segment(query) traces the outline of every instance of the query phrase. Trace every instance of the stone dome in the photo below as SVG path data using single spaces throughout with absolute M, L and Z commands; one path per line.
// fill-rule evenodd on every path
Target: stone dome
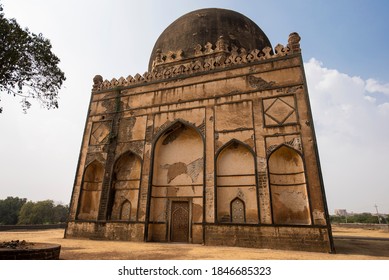
M 199 44 L 204 47 L 208 42 L 214 45 L 221 35 L 229 46 L 234 45 L 239 48 L 245 48 L 247 51 L 255 49 L 261 50 L 267 46 L 271 48 L 270 42 L 265 33 L 251 20 L 245 16 L 237 12 L 225 9 L 210 8 L 193 11 L 182 16 L 176 20 L 165 29 L 157 40 L 152 51 L 149 63 L 149 70 L 151 70 L 152 64 L 156 57 L 158 48 L 162 53 L 166 54 L 170 51 L 174 52 L 182 50 L 184 58 L 193 57 L 195 46 Z

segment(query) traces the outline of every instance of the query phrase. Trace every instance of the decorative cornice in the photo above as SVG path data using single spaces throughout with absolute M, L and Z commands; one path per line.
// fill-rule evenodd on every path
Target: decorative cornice
M 214 46 L 208 42 L 204 47 L 199 44 L 194 48 L 194 54 L 187 58 L 182 50 L 172 51 L 164 55 L 160 50 L 157 50 L 157 56 L 153 63 L 152 70 L 141 75 L 138 72 L 134 77 L 130 75 L 126 78 L 122 77 L 118 79 L 113 78 L 111 81 L 105 80 L 100 75 L 96 75 L 93 80 L 93 92 L 112 89 L 120 87 L 124 87 L 161 80 L 184 75 L 189 75 L 195 73 L 204 72 L 215 69 L 226 68 L 235 65 L 246 64 L 278 57 L 281 57 L 301 52 L 300 45 L 300 36 L 295 31 L 289 35 L 288 43 L 286 47 L 280 44 L 276 45 L 273 55 L 271 47 L 266 47 L 261 50 L 256 49 L 251 51 L 241 48 L 240 49 L 233 45 L 229 47 L 221 36 Z

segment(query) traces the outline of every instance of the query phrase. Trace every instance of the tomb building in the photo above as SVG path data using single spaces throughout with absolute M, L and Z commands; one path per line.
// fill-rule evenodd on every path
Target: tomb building
M 298 34 L 291 32 L 286 44 L 273 47 L 265 34 L 252 20 L 234 11 L 213 8 L 194 11 L 179 18 L 166 28 L 157 40 L 151 54 L 147 73 L 105 80 L 99 75 L 95 76 L 70 205 L 70 215 L 65 234 L 66 238 L 94 238 L 112 240 L 195 243 L 199 244 L 329 252 L 334 252 L 331 230 L 323 183 Z

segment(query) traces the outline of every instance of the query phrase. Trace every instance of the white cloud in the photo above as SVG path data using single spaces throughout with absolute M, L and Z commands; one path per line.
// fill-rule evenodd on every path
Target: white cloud
M 379 82 L 374 79 L 368 79 L 366 82 L 366 86 L 365 88 L 368 92 L 373 93 L 383 93 L 387 95 L 389 95 L 389 83 L 384 84 L 380 84 Z
M 380 114 L 386 117 L 389 117 L 389 103 L 384 103 L 378 106 L 378 110 Z
M 369 96 L 365 96 L 364 98 L 368 101 L 374 104 L 375 103 L 377 99 L 373 97 Z
M 381 84 L 373 79 L 364 80 L 359 77 L 352 77 L 333 69 L 324 68 L 323 63 L 312 58 L 305 65 L 307 80 L 314 119 L 325 184 L 330 210 L 336 208 L 346 208 L 352 211 L 374 211 L 373 205 L 377 203 L 385 212 L 389 212 L 387 201 L 389 190 L 386 175 L 389 170 L 387 162 L 389 155 L 389 102 L 379 104 L 375 97 L 370 96 L 371 93 L 389 93 L 389 84 Z

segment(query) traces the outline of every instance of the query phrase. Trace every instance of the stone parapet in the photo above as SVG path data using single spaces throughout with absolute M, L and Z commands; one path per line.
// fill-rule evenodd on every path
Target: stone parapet
M 215 45 L 208 43 L 204 46 L 199 45 L 195 48 L 193 57 L 185 58 L 180 50 L 166 54 L 157 51 L 157 57 L 154 61 L 152 70 L 147 72 L 142 75 L 138 73 L 134 76 L 129 75 L 127 78 L 121 77 L 118 79 L 114 78 L 110 80 L 103 80 L 103 76 L 96 75 L 93 80 L 93 91 L 99 91 L 106 90 L 138 84 L 156 81 L 186 75 L 210 71 L 210 70 L 227 68 L 236 65 L 244 64 L 276 58 L 294 54 L 301 52 L 300 45 L 300 36 L 295 32 L 290 34 L 287 46 L 281 44 L 277 44 L 273 51 L 269 46 L 261 50 L 255 49 L 249 51 L 243 48 L 238 49 L 236 46 L 229 47 L 224 43 L 222 38 L 219 38 Z

